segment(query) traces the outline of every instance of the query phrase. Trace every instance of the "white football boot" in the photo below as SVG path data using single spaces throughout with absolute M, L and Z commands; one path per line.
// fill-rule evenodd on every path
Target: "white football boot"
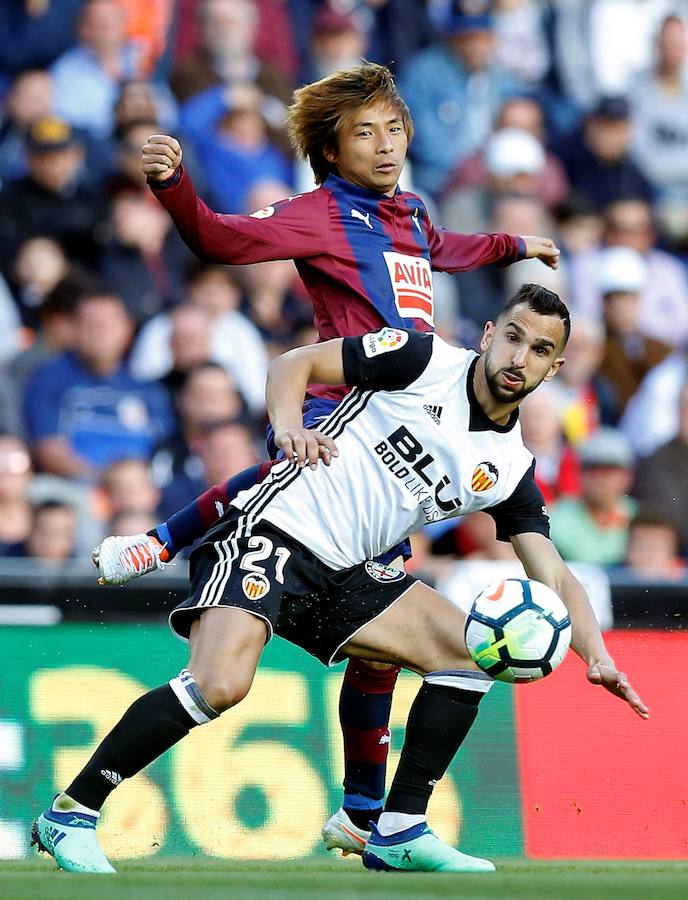
M 167 552 L 164 545 L 151 535 L 142 533 L 128 536 L 111 536 L 104 539 L 92 552 L 92 559 L 99 571 L 98 583 L 102 585 L 121 585 L 154 570 L 162 570 L 165 566 Z
M 339 808 L 328 820 L 322 828 L 322 834 L 325 845 L 328 850 L 340 849 L 345 857 L 350 854 L 362 855 L 366 843 L 372 832 L 360 828 L 355 825 L 343 808 Z

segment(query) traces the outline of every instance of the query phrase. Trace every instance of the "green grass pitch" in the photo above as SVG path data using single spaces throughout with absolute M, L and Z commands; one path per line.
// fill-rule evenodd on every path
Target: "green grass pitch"
M 684 900 L 688 895 L 688 862 L 555 862 L 503 861 L 495 874 L 467 875 L 373 873 L 362 870 L 358 861 L 337 859 L 321 861 L 265 863 L 235 863 L 202 858 L 120 862 L 117 876 L 73 876 L 56 870 L 51 861 L 39 859 L 0 863 L 0 897 L 4 900 L 176 900 L 296 900 L 320 898 L 336 900 L 412 898 L 416 900 L 455 897 L 465 900 L 607 900 Z

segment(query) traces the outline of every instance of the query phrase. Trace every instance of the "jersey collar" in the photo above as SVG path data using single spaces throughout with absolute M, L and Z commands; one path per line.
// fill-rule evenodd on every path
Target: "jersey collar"
M 380 201 L 393 200 L 401 192 L 399 186 L 396 186 L 394 195 L 390 197 L 383 193 L 358 186 L 351 182 L 331 172 L 326 179 L 322 186 L 334 191 L 344 192 L 348 195 L 363 199 L 372 199 Z
M 489 418 L 477 400 L 474 389 L 474 381 L 475 371 L 479 357 L 476 355 L 469 368 L 466 384 L 470 411 L 469 424 L 469 431 L 492 431 L 500 433 L 508 433 L 513 429 L 519 417 L 518 409 L 513 410 L 508 421 L 505 425 L 500 425 Z

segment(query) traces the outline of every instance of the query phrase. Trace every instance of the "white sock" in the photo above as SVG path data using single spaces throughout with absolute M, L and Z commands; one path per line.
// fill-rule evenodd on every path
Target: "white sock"
M 76 812 L 96 817 L 99 817 L 100 812 L 89 808 L 80 804 L 67 795 L 66 793 L 62 792 L 55 797 L 51 807 L 52 811 L 57 812 Z
M 426 816 L 417 814 L 409 814 L 390 812 L 383 812 L 377 824 L 377 828 L 380 834 L 384 836 L 389 836 L 426 821 Z

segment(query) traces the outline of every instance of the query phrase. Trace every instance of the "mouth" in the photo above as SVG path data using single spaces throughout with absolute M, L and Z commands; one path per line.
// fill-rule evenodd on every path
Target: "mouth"
M 524 379 L 519 376 L 514 375 L 503 370 L 502 374 L 502 378 L 506 386 L 512 388 L 517 388 L 523 385 Z
M 390 162 L 384 163 L 376 166 L 376 171 L 387 174 L 397 169 L 396 163 Z

